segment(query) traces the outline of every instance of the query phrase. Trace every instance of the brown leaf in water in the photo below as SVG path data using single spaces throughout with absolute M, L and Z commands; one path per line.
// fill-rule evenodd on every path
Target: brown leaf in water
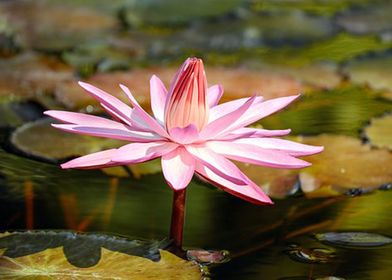
M 160 250 L 161 259 L 157 262 L 141 257 L 128 255 L 123 253 L 113 251 L 103 248 L 101 250 L 101 258 L 97 265 L 86 268 L 79 268 L 70 264 L 64 255 L 62 247 L 50 249 L 33 254 L 21 257 L 11 258 L 4 256 L 0 256 L 0 273 L 1 279 L 13 279 L 17 278 L 30 279 L 135 279 L 201 279 L 200 269 L 196 263 L 186 261 L 164 250 Z
M 370 125 L 365 128 L 364 131 L 365 135 L 369 140 L 372 145 L 379 148 L 386 148 L 392 151 L 392 115 L 388 115 L 380 118 L 376 118 L 372 119 Z

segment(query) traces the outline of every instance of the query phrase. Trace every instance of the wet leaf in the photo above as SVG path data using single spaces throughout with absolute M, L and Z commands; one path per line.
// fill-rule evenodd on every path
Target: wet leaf
M 374 5 L 361 9 L 354 9 L 346 12 L 338 16 L 336 21 L 338 25 L 339 25 L 345 29 L 349 32 L 356 34 L 372 34 L 377 33 L 388 30 L 392 29 L 392 8 L 390 3 L 383 5 Z
M 188 250 L 186 254 L 188 260 L 193 260 L 200 264 L 210 265 L 211 264 L 217 264 L 227 262 L 230 260 L 229 252 L 227 251 L 216 251 L 208 250 L 196 249 L 194 250 Z
M 11 137 L 11 143 L 19 150 L 29 155 L 51 160 L 55 159 L 63 159 L 74 156 L 86 154 L 99 151 L 108 148 L 118 147 L 125 143 L 123 141 L 78 135 L 63 132 L 54 128 L 50 124 L 54 121 L 51 119 L 43 119 L 37 121 L 25 124 L 14 131 Z
M 364 129 L 364 133 L 366 137 L 370 141 L 371 145 L 375 146 L 379 148 L 387 148 L 392 151 L 392 115 L 388 115 L 386 116 L 372 119 L 370 125 Z
M 293 260 L 305 263 L 328 263 L 332 261 L 336 258 L 336 254 L 333 250 L 325 248 L 310 248 L 310 249 L 299 246 L 295 244 L 291 245 L 290 245 L 286 252 L 289 256 Z
M 151 0 L 149 1 L 131 1 L 126 7 L 125 20 L 132 26 L 136 26 L 152 24 L 156 25 L 175 24 L 173 25 L 181 24 L 185 24 L 190 21 L 205 18 L 211 18 L 226 14 L 232 11 L 244 2 L 243 0 L 226 0 L 216 1 L 200 0 L 189 9 L 189 4 L 180 0 L 168 0 L 163 2 L 156 0 Z
M 376 233 L 358 232 L 329 232 L 327 233 L 321 233 L 315 235 L 316 239 L 322 242 L 325 242 L 332 245 L 347 247 L 376 247 L 386 245 L 392 243 L 392 239 L 388 237 Z
M 385 91 L 385 96 L 392 98 L 392 82 L 390 78 L 392 74 L 392 55 L 386 54 L 380 54 L 376 56 L 371 56 L 364 58 L 350 61 L 344 69 L 344 71 L 349 77 L 351 81 L 355 84 L 366 85 L 376 90 Z
M 32 99 L 41 100 L 45 94 L 52 93 L 57 85 L 68 80 L 73 80 L 73 71 L 67 66 L 53 58 L 26 51 L 25 53 L 6 59 L 0 60 L 0 101 L 11 101 L 27 99 Z
M 29 246 L 34 246 L 34 241 L 48 244 L 46 249 L 28 254 L 12 255 L 9 246 L 0 258 L 0 275 L 2 279 L 14 279 L 18 277 L 33 279 L 40 277 L 62 279 L 89 279 L 93 278 L 102 279 L 144 279 L 200 279 L 201 275 L 198 265 L 194 263 L 185 261 L 164 250 L 160 250 L 158 246 L 148 248 L 145 244 L 103 235 L 83 235 L 65 232 L 59 233 L 47 232 L 47 237 L 44 232 L 36 233 L 25 233 L 25 244 L 31 236 L 33 243 Z M 20 234 L 16 233 L 0 238 L 0 243 L 4 249 L 4 240 L 12 240 L 16 241 Z M 65 242 L 73 243 L 73 247 L 66 247 L 56 240 L 57 236 L 65 237 Z M 102 246 L 89 248 L 90 242 L 94 245 L 98 244 Z M 152 253 L 158 258 L 149 259 Z M 84 256 L 80 252 L 89 253 Z M 85 248 L 93 249 L 91 252 Z M 41 235 L 39 240 L 36 235 Z M 49 238 L 51 243 L 46 242 Z M 143 250 L 147 257 L 143 255 Z
M 7 1 L 0 4 L 0 14 L 10 21 L 21 38 L 22 44 L 26 47 L 34 48 L 51 51 L 57 51 L 72 47 L 80 43 L 95 37 L 99 37 L 115 28 L 116 24 L 115 19 L 100 12 L 92 9 L 80 8 L 71 7 L 63 4 L 45 3 L 42 1 Z
M 324 135 L 314 137 L 304 138 L 302 142 L 307 144 L 324 146 L 325 150 L 319 154 L 305 158 L 314 165 L 307 168 L 300 172 L 301 189 L 306 193 L 310 193 L 322 187 L 330 187 L 335 191 L 345 192 L 349 189 L 358 188 L 369 190 L 375 189 L 381 185 L 392 181 L 392 174 L 390 171 L 392 164 L 392 154 L 385 150 L 377 150 L 373 149 L 368 145 L 362 144 L 360 140 L 346 136 Z
M 261 120 L 260 122 L 265 128 L 274 129 L 291 128 L 294 134 L 311 135 L 325 133 L 350 135 L 351 136 L 358 136 L 363 127 L 371 118 L 392 110 L 392 104 L 381 99 L 375 98 L 376 94 L 371 90 L 359 87 L 343 86 L 329 91 L 316 91 L 303 96 L 298 102 L 291 104 L 288 108 L 277 114 Z

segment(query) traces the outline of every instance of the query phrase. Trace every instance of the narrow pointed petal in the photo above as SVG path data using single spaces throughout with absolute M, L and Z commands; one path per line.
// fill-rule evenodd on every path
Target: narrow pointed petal
M 116 151 L 116 149 L 109 149 L 111 150 L 107 150 L 94 153 L 83 156 L 69 161 L 60 166 L 64 169 L 72 168 L 87 169 L 94 168 L 109 167 L 117 165 L 120 165 L 115 163 L 111 162 L 111 158 L 112 156 Z
M 87 135 L 106 138 L 110 138 L 129 141 L 142 142 L 147 142 L 163 140 L 161 136 L 148 132 L 144 132 L 136 131 L 124 128 L 110 128 L 98 126 L 94 126 L 66 124 L 52 124 L 53 127 L 60 129 L 64 131 L 73 133 L 78 134 Z
M 246 180 L 243 178 L 242 174 L 238 168 L 231 162 L 224 157 L 207 148 L 203 146 L 192 145 L 188 145 L 186 148 L 188 152 L 194 156 L 197 160 L 199 162 L 206 166 L 212 170 L 220 176 L 235 183 L 239 185 L 243 185 L 247 184 Z
M 165 106 L 167 95 L 167 90 L 165 87 L 163 83 L 157 76 L 153 75 L 151 79 L 150 80 L 150 88 L 151 104 L 151 108 L 154 115 L 157 121 L 158 120 L 162 125 L 164 122 L 164 114 Z
M 199 135 L 197 127 L 193 124 L 191 124 L 186 127 L 182 128 L 176 127 L 177 128 L 172 128 L 169 133 L 171 137 L 172 140 L 178 143 L 185 144 L 193 143 L 194 142 L 199 139 Z
M 208 167 L 198 163 L 196 165 L 196 172 L 208 181 L 225 191 L 233 195 L 250 202 L 258 205 L 273 204 L 270 198 L 254 183 L 247 177 L 247 185 L 240 185 L 233 182 L 224 177 L 221 176 L 213 170 Z M 242 176 L 246 177 L 243 173 Z
M 87 83 L 79 82 L 79 85 L 86 90 L 86 92 L 96 99 L 102 104 L 111 109 L 110 113 L 115 115 L 115 117 L 130 125 L 132 124 L 132 120 L 130 118 L 131 113 L 133 109 L 120 100 L 100 89 Z
M 134 110 L 133 115 L 137 114 L 140 120 L 144 122 L 146 126 L 146 127 L 150 127 L 151 131 L 152 131 L 164 137 L 169 137 L 169 136 L 164 128 L 154 119 L 146 112 L 144 110 L 139 104 L 133 96 L 129 88 L 124 85 L 120 84 L 121 89 L 125 92 L 133 106 L 134 106 Z
M 244 115 L 235 122 L 241 127 L 245 127 L 257 121 L 278 111 L 284 108 L 299 97 L 300 95 L 291 96 L 278 98 L 277 98 L 254 104 L 248 111 L 246 115 Z
M 193 176 L 195 168 L 195 160 L 183 147 L 179 147 L 173 151 L 162 156 L 162 170 L 165 178 L 171 188 L 176 191 L 186 188 L 190 182 Z
M 275 137 L 288 135 L 291 131 L 291 129 L 279 130 L 269 130 L 265 129 L 249 128 L 241 128 L 236 130 L 235 130 L 225 135 L 219 137 L 215 140 L 233 140 L 243 138 L 252 138 L 271 137 Z
M 124 124 L 114 121 L 101 117 L 80 113 L 53 110 L 49 110 L 44 112 L 45 115 L 52 117 L 63 122 L 64 122 L 71 124 L 84 125 L 88 125 L 95 124 L 93 125 L 109 128 L 125 128 Z
M 232 142 L 235 143 L 253 145 L 265 149 L 283 151 L 293 156 L 302 156 L 311 155 L 319 153 L 323 151 L 323 147 L 319 146 L 315 146 L 303 144 L 283 139 L 269 138 L 244 138 L 242 139 L 238 139 Z
M 246 103 L 249 99 L 247 96 L 246 98 L 242 98 L 223 103 L 213 107 L 210 110 L 209 119 L 209 123 L 223 116 L 236 110 L 241 106 Z M 263 97 L 259 96 L 257 96 L 252 106 L 254 106 L 259 103 L 263 102 Z
M 293 169 L 306 167 L 310 165 L 310 163 L 294 157 L 284 152 L 280 151 L 264 149 L 254 145 L 250 145 L 230 142 L 228 141 L 211 141 L 206 144 L 209 148 L 219 154 L 234 160 L 266 166 L 277 168 L 288 168 Z
M 210 87 L 209 87 L 207 91 L 207 98 L 208 104 L 210 108 L 216 106 L 221 98 L 223 94 L 224 90 L 222 85 L 214 85 Z
M 138 163 L 154 159 L 172 151 L 178 147 L 178 145 L 174 143 L 170 142 L 165 142 L 161 141 L 159 142 L 137 143 L 133 143 L 125 145 L 119 148 L 116 152 L 112 157 L 112 161 L 124 164 Z
M 254 97 L 249 98 L 245 103 L 235 110 L 209 123 L 200 133 L 200 137 L 206 140 L 211 139 L 223 134 L 227 130 L 234 130 L 238 127 L 234 125 L 238 119 L 245 114 L 255 100 L 257 96 L 252 96 Z

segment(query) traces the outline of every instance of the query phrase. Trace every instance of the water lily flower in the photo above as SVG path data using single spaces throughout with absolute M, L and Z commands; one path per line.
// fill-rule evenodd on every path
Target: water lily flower
M 159 78 L 154 75 L 150 81 L 151 105 L 153 116 L 149 115 L 139 104 L 126 85 L 119 85 L 129 99 L 130 106 L 104 91 L 84 82 L 78 83 L 89 94 L 99 101 L 101 105 L 114 120 L 86 114 L 52 110 L 44 113 L 63 122 L 66 124 L 53 124 L 54 127 L 68 132 L 101 137 L 119 139 L 132 142 L 121 147 L 106 150 L 80 157 L 62 164 L 62 168 L 100 168 L 144 162 L 160 157 L 164 177 L 175 194 L 174 207 L 184 208 L 182 204 L 177 202 L 184 199 L 184 191 L 195 173 L 218 187 L 231 194 L 256 204 L 272 204 L 270 198 L 235 165 L 232 160 L 276 168 L 301 168 L 311 165 L 298 157 L 322 152 L 323 148 L 298 143 L 273 137 L 283 136 L 290 133 L 290 129 L 280 130 L 271 130 L 247 127 L 253 123 L 280 110 L 299 97 L 299 95 L 278 98 L 264 101 L 261 96 L 253 96 L 219 104 L 224 89 L 219 85 L 207 86 L 206 76 L 202 60 L 197 58 L 188 58 L 177 72 L 168 91 Z

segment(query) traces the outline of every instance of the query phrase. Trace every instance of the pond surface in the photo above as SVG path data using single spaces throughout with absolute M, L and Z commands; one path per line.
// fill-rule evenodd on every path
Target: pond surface
M 299 171 L 275 170 L 241 164 L 240 168 L 273 198 L 275 205 L 267 207 L 256 206 L 229 195 L 195 177 L 188 189 L 184 245 L 188 249 L 230 250 L 230 261 L 209 267 L 210 277 L 216 279 L 388 279 L 392 273 L 392 257 L 389 239 L 392 235 L 392 82 L 392 11 L 389 1 L 286 1 L 198 0 L 193 10 L 177 0 L 129 1 L 69 1 L 65 4 L 58 0 L 0 2 L 0 231 L 35 229 L 72 230 L 82 232 L 93 232 L 125 236 L 131 239 L 160 240 L 167 238 L 170 224 L 172 194 L 161 173 L 159 162 L 101 170 L 61 170 L 58 165 L 69 158 L 121 145 L 119 141 L 109 141 L 67 134 L 53 129 L 48 125 L 54 120 L 43 117 L 42 112 L 47 109 L 60 109 L 104 115 L 97 103 L 85 95 L 77 86 L 77 80 L 85 80 L 121 98 L 117 84 L 125 81 L 145 108 L 149 108 L 148 80 L 156 72 L 167 85 L 183 57 L 198 56 L 204 58 L 209 84 L 222 83 L 225 89 L 224 101 L 244 97 L 256 92 L 267 99 L 300 93 L 303 97 L 285 110 L 260 121 L 257 125 L 270 129 L 292 129 L 291 139 L 305 143 L 325 146 L 324 153 L 306 158 L 313 166 Z M 315 237 L 328 232 L 348 233 L 350 246 L 340 246 L 342 236 L 338 235 L 339 242 L 326 242 Z

